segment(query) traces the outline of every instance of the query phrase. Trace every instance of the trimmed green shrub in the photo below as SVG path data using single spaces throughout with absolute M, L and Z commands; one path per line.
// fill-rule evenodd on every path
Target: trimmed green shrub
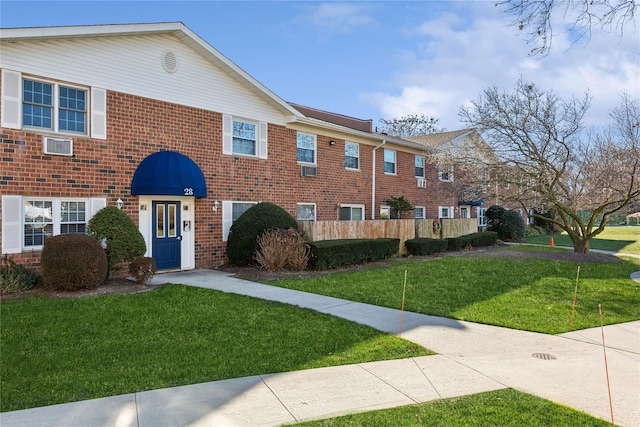
M 110 272 L 118 262 L 124 261 L 131 262 L 136 258 L 145 254 L 146 250 L 146 246 L 144 238 L 133 221 L 126 213 L 114 206 L 107 206 L 96 213 L 89 222 L 87 228 L 87 235 L 93 237 L 106 245 L 106 250 L 108 262 L 108 268 Z
M 250 264 L 255 258 L 258 248 L 257 239 L 266 231 L 276 229 L 298 229 L 297 221 L 284 209 L 272 203 L 266 202 L 262 202 L 253 206 L 243 213 L 231 226 L 227 242 L 226 254 L 229 260 L 230 264 L 241 266 Z
M 470 247 L 476 247 L 491 246 L 497 244 L 498 233 L 491 231 L 484 231 L 447 239 L 448 247 L 447 245 L 449 251 L 458 251 Z
M 405 241 L 405 245 L 409 254 L 417 256 L 431 255 L 431 254 L 443 252 L 447 250 L 448 244 L 447 240 L 443 239 L 423 238 L 416 238 Z
M 511 210 L 507 210 L 503 215 L 501 219 L 501 226 L 498 232 L 500 240 L 522 240 L 525 236 L 525 224 L 523 219 L 518 212 Z
M 494 231 L 498 232 L 498 229 L 500 225 L 501 219 L 506 210 L 506 209 L 500 206 L 496 205 L 492 205 L 487 209 L 485 213 L 487 224 L 487 231 Z
M 104 283 L 107 278 L 108 269 L 107 264 L 107 256 L 105 251 L 97 240 L 89 236 L 77 234 L 65 234 L 46 238 L 41 257 L 41 265 L 43 284 L 47 289 L 70 291 L 86 288 L 95 288 Z
M 141 284 L 146 284 L 153 277 L 156 272 L 156 264 L 154 259 L 150 257 L 145 257 L 141 256 L 134 259 L 129 265 L 129 273 L 136 283 Z
M 312 269 L 319 270 L 333 269 L 338 267 L 376 261 L 379 260 L 389 258 L 397 254 L 399 250 L 400 239 L 386 238 L 380 238 L 376 239 L 352 239 L 330 240 L 319 241 L 310 243 L 312 254 L 309 264 Z
M 25 291 L 31 289 L 38 283 L 41 278 L 36 272 L 20 264 L 15 263 L 12 256 L 11 258 L 4 254 L 0 268 L 0 294 L 4 294 Z

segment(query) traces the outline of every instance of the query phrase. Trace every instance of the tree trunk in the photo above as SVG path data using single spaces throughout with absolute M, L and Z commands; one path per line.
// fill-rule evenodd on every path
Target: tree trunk
M 587 254 L 589 253 L 590 244 L 590 240 L 583 238 L 578 238 L 573 242 L 574 244 L 574 252 L 578 253 Z

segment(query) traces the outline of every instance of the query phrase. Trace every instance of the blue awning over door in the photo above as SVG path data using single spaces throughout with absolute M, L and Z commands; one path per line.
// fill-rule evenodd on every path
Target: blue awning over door
M 204 176 L 198 165 L 188 157 L 174 151 L 161 151 L 150 155 L 139 164 L 133 176 L 131 187 L 131 195 L 193 196 L 198 197 L 206 197 L 207 191 Z

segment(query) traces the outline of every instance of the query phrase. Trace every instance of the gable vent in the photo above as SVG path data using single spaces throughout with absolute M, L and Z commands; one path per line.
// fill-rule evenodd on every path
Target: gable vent
M 49 137 L 43 137 L 43 150 L 44 154 L 48 154 L 68 156 L 73 156 L 73 139 L 68 139 Z
M 311 166 L 302 166 L 301 169 L 301 176 L 306 177 L 316 177 L 317 175 L 317 167 Z
M 171 74 L 176 72 L 178 67 L 178 59 L 174 51 L 165 51 L 162 55 L 162 65 L 166 72 Z

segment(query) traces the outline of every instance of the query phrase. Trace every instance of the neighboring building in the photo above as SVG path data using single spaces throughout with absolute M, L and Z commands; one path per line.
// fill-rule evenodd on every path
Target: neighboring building
M 429 160 L 438 171 L 438 179 L 441 187 L 448 186 L 448 191 L 457 195 L 455 211 L 456 217 L 465 218 L 477 218 L 479 228 L 487 226 L 485 213 L 487 208 L 492 205 L 500 205 L 506 208 L 515 210 L 520 213 L 525 224 L 533 224 L 533 209 L 524 210 L 518 205 L 505 201 L 505 197 L 511 195 L 514 190 L 509 180 L 492 170 L 492 165 L 497 164 L 497 159 L 489 146 L 475 129 L 463 129 L 454 131 L 409 137 L 403 139 L 421 144 L 433 150 Z
M 456 217 L 457 199 L 436 169 L 425 162 L 428 146 L 371 132 L 371 122 L 288 103 L 270 91 L 181 23 L 0 29 L 1 129 L 2 153 L 0 179 L 3 254 L 11 254 L 17 262 L 39 262 L 39 252 L 47 236 L 65 233 L 83 233 L 91 216 L 106 205 L 120 205 L 139 227 L 147 245 L 147 256 L 154 256 L 160 269 L 214 268 L 224 263 L 226 240 L 232 222 L 255 202 L 268 201 L 278 204 L 300 220 L 360 220 L 378 218 L 385 213 L 384 199 L 402 195 L 416 207 L 416 217 Z

